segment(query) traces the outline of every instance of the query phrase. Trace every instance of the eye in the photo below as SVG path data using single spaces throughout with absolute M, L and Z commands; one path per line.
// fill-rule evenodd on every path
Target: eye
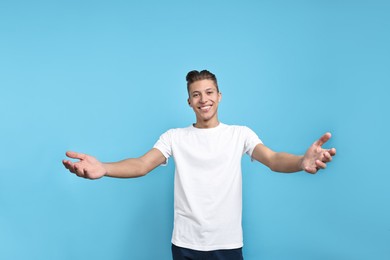
M 215 92 L 211 91 L 208 91 L 207 94 L 209 95 L 211 95 Z
M 198 93 L 195 93 L 191 96 L 196 97 L 200 96 L 199 95 Z

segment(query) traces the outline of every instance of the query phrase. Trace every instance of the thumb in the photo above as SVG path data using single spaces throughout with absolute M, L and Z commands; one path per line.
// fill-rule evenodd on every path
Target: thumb
M 321 146 L 328 141 L 331 137 L 331 133 L 328 132 L 326 133 L 319 139 L 313 144 L 320 146 Z
M 66 156 L 70 158 L 84 160 L 86 157 L 86 155 L 84 154 L 71 151 L 67 151 L 66 154 Z

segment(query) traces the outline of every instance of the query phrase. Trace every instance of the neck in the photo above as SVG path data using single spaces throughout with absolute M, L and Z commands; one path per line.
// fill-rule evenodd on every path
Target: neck
M 197 121 L 194 125 L 194 127 L 199 128 L 212 128 L 217 127 L 220 123 L 218 119 L 216 117 L 214 120 L 210 120 L 206 121 L 197 120 Z

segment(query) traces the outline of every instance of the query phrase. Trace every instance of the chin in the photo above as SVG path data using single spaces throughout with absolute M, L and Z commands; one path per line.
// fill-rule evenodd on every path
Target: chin
M 213 120 L 215 116 L 216 115 L 212 115 L 208 116 L 203 116 L 197 117 L 202 121 L 207 122 Z

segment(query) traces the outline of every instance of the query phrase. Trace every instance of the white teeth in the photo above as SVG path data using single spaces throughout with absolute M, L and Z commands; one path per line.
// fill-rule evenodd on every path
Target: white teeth
M 206 106 L 204 107 L 199 108 L 202 110 L 207 110 L 212 106 Z

